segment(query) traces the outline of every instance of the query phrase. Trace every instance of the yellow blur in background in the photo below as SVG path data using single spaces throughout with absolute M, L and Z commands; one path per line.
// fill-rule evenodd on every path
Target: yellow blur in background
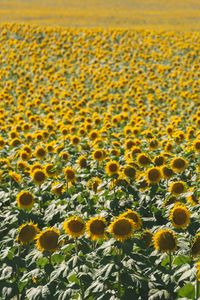
M 0 23 L 15 22 L 37 24 L 42 25 L 76 27 L 102 27 L 123 28 L 172 30 L 191 30 L 193 31 L 200 30 L 200 0 L 125 0 L 51 0 L 2 0 L 0 3 Z

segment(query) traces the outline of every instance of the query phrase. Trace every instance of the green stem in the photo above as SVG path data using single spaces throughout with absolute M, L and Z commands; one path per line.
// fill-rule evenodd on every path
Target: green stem
M 172 269 L 172 255 L 170 250 L 169 255 L 169 269 L 170 277 L 171 279 Z
M 75 248 L 76 254 L 78 257 L 78 242 L 76 237 L 75 239 Z
M 196 279 L 196 287 L 195 294 L 196 292 L 195 299 L 196 300 L 200 299 L 199 298 L 199 282 L 197 277 Z
M 121 271 L 120 267 L 121 257 L 121 249 L 119 249 L 118 258 L 118 269 L 119 267 L 118 272 L 118 298 L 121 299 L 121 275 L 120 271 Z
M 81 299 L 84 300 L 84 288 L 81 278 L 79 278 L 80 288 L 81 295 Z M 78 257 L 78 241 L 76 237 L 75 239 L 75 248 L 76 254 Z M 79 266 L 77 267 L 78 269 L 78 274 L 79 272 Z

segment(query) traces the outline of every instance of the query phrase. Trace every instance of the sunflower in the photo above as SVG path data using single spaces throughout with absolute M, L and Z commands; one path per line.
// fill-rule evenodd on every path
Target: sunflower
M 152 233 L 150 230 L 147 229 L 143 231 L 141 235 L 141 239 L 145 244 L 146 247 L 149 247 L 152 243 L 153 234 Z
M 92 154 L 93 159 L 98 161 L 102 161 L 104 158 L 104 154 L 103 150 L 99 149 L 96 149 Z
M 106 222 L 105 218 L 101 217 L 94 217 L 87 221 L 86 226 L 86 232 L 89 238 L 91 238 L 93 240 L 103 239 L 105 236 Z
M 200 232 L 196 234 L 194 238 L 192 243 L 191 252 L 192 256 L 199 256 L 200 254 Z
M 82 155 L 78 158 L 77 162 L 81 169 L 82 168 L 87 168 L 87 158 L 83 155 Z
M 73 238 L 77 238 L 83 235 L 85 231 L 85 223 L 83 219 L 77 216 L 73 216 L 71 217 L 70 217 L 64 221 L 63 226 L 65 233 L 72 237 Z
M 123 217 L 117 217 L 109 226 L 108 231 L 113 235 L 115 239 L 122 242 L 132 237 L 134 229 L 136 229 L 136 226 L 135 221 L 134 223 L 132 219 L 130 219 Z
M 58 196 L 61 196 L 63 192 L 63 188 L 64 184 L 62 183 L 56 182 L 52 184 L 51 191 L 52 193 Z
M 120 213 L 120 217 L 122 217 L 130 219 L 135 223 L 135 229 L 140 230 L 142 226 L 142 221 L 140 215 L 135 211 L 130 210 L 132 209 L 128 209 L 127 211 L 121 214 Z
M 19 183 L 20 183 L 22 179 L 21 175 L 15 172 L 11 171 L 10 170 L 9 175 L 14 182 Z
M 17 240 L 22 244 L 25 245 L 29 243 L 34 240 L 35 236 L 39 233 L 39 229 L 37 225 L 32 222 L 30 222 L 21 225 L 18 230 L 19 232 Z
M 48 177 L 52 178 L 50 177 L 55 177 L 56 173 L 57 173 L 55 169 L 55 165 L 54 165 L 50 163 L 46 165 L 45 164 L 44 169 L 45 171 L 48 176 Z
M 174 174 L 173 170 L 165 165 L 164 164 L 161 168 L 161 170 L 163 178 L 168 179 L 170 179 Z
M 190 212 L 186 206 L 179 202 L 175 203 L 174 207 L 170 210 L 170 214 L 169 218 L 172 223 L 173 226 L 178 229 L 182 229 L 188 227 L 188 226 L 190 222 Z
M 123 171 L 124 175 L 130 179 L 135 179 L 136 175 L 136 169 L 130 165 L 128 165 L 124 167 Z
M 36 237 L 36 246 L 41 252 L 46 251 L 53 252 L 57 250 L 59 246 L 58 240 L 60 235 L 60 233 L 58 229 L 54 228 L 47 228 L 39 233 Z
M 35 151 L 34 153 L 37 158 L 41 159 L 45 157 L 46 155 L 46 151 L 43 147 L 39 146 L 38 146 Z
M 200 204 L 200 199 L 198 195 L 195 191 L 192 190 L 194 189 L 190 189 L 191 193 L 192 193 L 191 195 L 187 197 L 187 201 L 193 206 L 198 205 Z
M 94 191 L 96 193 L 100 184 L 101 184 L 102 180 L 98 177 L 94 177 L 92 178 L 88 181 L 87 185 L 89 189 Z
M 145 166 L 149 165 L 151 162 L 150 158 L 144 153 L 139 153 L 141 154 L 138 154 L 137 158 L 137 162 L 139 165 L 144 167 Z
M 183 172 L 186 168 L 188 164 L 186 160 L 180 157 L 175 157 L 171 162 L 170 167 L 171 165 L 171 169 L 176 173 L 180 173 Z
M 66 179 L 68 182 L 72 182 L 75 181 L 75 170 L 74 169 L 70 167 L 66 167 L 64 170 L 64 174 Z
M 185 192 L 186 192 L 186 183 L 182 181 L 174 181 L 176 182 L 171 182 L 170 187 L 169 185 L 169 189 L 170 193 L 176 196 L 177 194 L 177 196 Z
M 198 139 L 199 140 L 194 140 L 193 143 L 193 149 L 197 152 L 199 153 L 200 151 L 200 140 Z
M 160 170 L 161 169 L 157 167 L 153 167 L 149 169 L 148 168 L 146 178 L 149 183 L 154 184 L 158 183 L 161 179 L 162 178 L 162 174 Z
M 172 195 L 169 195 L 164 201 L 164 206 L 166 206 L 176 203 L 174 202 L 178 202 L 178 198 Z
M 168 229 L 161 229 L 154 233 L 153 237 L 153 241 L 155 249 L 162 252 L 171 252 L 175 251 L 177 246 L 177 242 L 175 234 L 172 230 Z
M 159 155 L 154 158 L 154 162 L 156 166 L 162 166 L 165 162 L 165 157 L 163 155 Z
M 33 194 L 28 191 L 24 190 L 23 190 L 19 193 L 18 193 L 16 198 L 17 202 L 19 208 L 26 209 L 31 209 L 33 207 L 34 203 L 34 198 Z
M 40 169 L 35 169 L 32 173 L 31 171 L 31 176 L 33 180 L 36 184 L 41 185 L 46 179 L 46 172 L 44 170 Z
M 107 175 L 108 174 L 110 176 L 118 173 L 119 171 L 119 169 L 120 167 L 118 162 L 114 160 L 110 160 L 112 161 L 108 161 L 105 167 L 105 171 Z

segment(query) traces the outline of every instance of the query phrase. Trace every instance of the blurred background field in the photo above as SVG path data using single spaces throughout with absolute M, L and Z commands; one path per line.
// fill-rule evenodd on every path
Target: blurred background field
M 16 22 L 37 24 L 44 25 L 53 25 L 72 27 L 102 27 L 148 29 L 181 30 L 200 30 L 200 0 L 120 0 L 45 0 L 2 0 L 0 3 L 0 23 L 11 22 Z

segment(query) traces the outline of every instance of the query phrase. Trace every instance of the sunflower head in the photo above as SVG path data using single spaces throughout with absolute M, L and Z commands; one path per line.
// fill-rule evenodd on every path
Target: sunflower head
M 46 154 L 46 152 L 45 148 L 44 148 L 40 146 L 38 146 L 35 151 L 35 156 L 40 159 L 44 158 Z
M 122 242 L 132 237 L 134 229 L 136 229 L 136 227 L 135 222 L 131 219 L 130 219 L 123 217 L 117 217 L 109 226 L 108 231 L 112 234 L 115 239 Z
M 83 155 L 82 155 L 78 158 L 77 162 L 80 168 L 87 168 L 87 158 Z
M 149 247 L 152 243 L 153 234 L 152 233 L 150 230 L 147 229 L 143 231 L 141 235 L 141 239 L 144 243 L 146 247 Z
M 177 246 L 177 242 L 175 234 L 172 230 L 168 229 L 159 229 L 153 236 L 153 241 L 155 249 L 162 252 L 171 252 L 175 251 Z
M 64 174 L 66 179 L 68 182 L 72 182 L 75 181 L 75 170 L 74 169 L 70 167 L 66 167 L 64 170 Z
M 55 228 L 48 228 L 43 231 L 40 232 L 36 237 L 36 247 L 42 252 L 46 251 L 51 252 L 53 252 L 57 250 L 59 246 L 58 240 L 60 235 L 60 231 Z
M 93 240 L 103 239 L 105 236 L 106 222 L 105 218 L 101 217 L 94 217 L 87 221 L 86 226 L 86 232 L 89 238 L 91 238 Z
M 83 235 L 85 231 L 85 223 L 83 219 L 77 216 L 72 216 L 70 217 L 64 221 L 63 226 L 63 228 L 66 234 L 73 238 L 77 238 Z
M 22 179 L 21 175 L 15 172 L 11 171 L 10 170 L 9 175 L 14 182 L 19 183 L 20 183 Z
M 102 161 L 104 158 L 104 154 L 103 150 L 99 149 L 96 149 L 92 154 L 93 159 L 97 161 Z
M 175 203 L 174 207 L 170 210 L 170 214 L 169 218 L 172 223 L 173 226 L 178 229 L 182 229 L 187 228 L 190 222 L 190 212 L 187 207 L 183 204 L 179 202 L 177 203 Z
M 144 153 L 139 153 L 141 154 L 138 154 L 137 158 L 137 162 L 140 166 L 144 167 L 150 164 L 151 162 L 150 158 Z
M 52 184 L 51 191 L 52 193 L 58 196 L 61 196 L 63 192 L 64 188 L 64 184 L 63 183 L 55 182 Z
M 120 217 L 122 217 L 130 219 L 135 223 L 134 226 L 135 224 L 135 229 L 140 230 L 142 226 L 142 221 L 140 215 L 135 211 L 130 210 L 132 209 L 128 209 L 128 210 L 120 215 Z
M 35 184 L 39 185 L 43 184 L 46 179 L 46 172 L 42 169 L 35 169 L 32 173 L 31 171 L 31 176 L 32 178 L 35 183 Z
M 107 175 L 108 174 L 110 176 L 111 176 L 118 173 L 119 171 L 119 167 L 120 167 L 118 162 L 114 160 L 110 160 L 112 161 L 107 162 L 105 169 Z
M 146 178 L 149 183 L 154 184 L 158 183 L 161 179 L 162 178 L 162 174 L 159 167 L 153 167 L 147 170 L 147 172 L 146 177 L 148 178 Z
M 45 164 L 44 169 L 45 171 L 48 176 L 49 178 L 50 176 L 50 178 L 55 176 L 57 172 L 56 172 L 55 167 L 56 166 L 50 163 L 46 165 Z
M 17 200 L 18 207 L 22 209 L 26 209 L 28 210 L 32 208 L 34 204 L 34 197 L 32 193 L 28 191 L 24 190 L 21 191 L 21 192 L 17 194 L 16 200 Z
M 186 169 L 187 165 L 187 161 L 183 158 L 179 157 L 175 157 L 171 162 L 171 169 L 176 173 L 180 173 L 184 171 Z
M 195 257 L 200 255 L 200 232 L 196 234 L 194 238 L 192 243 L 191 252 L 192 256 L 193 256 Z
M 170 179 L 174 174 L 173 170 L 165 165 L 164 164 L 161 168 L 161 170 L 163 178 L 168 179 Z
M 181 194 L 186 192 L 186 183 L 182 181 L 174 181 L 176 182 L 172 182 L 169 187 L 169 189 L 170 193 L 176 196 L 180 195 Z
M 29 222 L 21 225 L 18 230 L 19 231 L 18 238 L 17 237 L 18 242 L 24 245 L 25 245 L 33 241 L 35 237 L 39 232 L 39 229 L 37 225 L 31 222 Z
M 124 167 L 123 171 L 125 176 L 129 178 L 130 179 L 135 179 L 136 175 L 136 169 L 130 165 L 128 165 Z

